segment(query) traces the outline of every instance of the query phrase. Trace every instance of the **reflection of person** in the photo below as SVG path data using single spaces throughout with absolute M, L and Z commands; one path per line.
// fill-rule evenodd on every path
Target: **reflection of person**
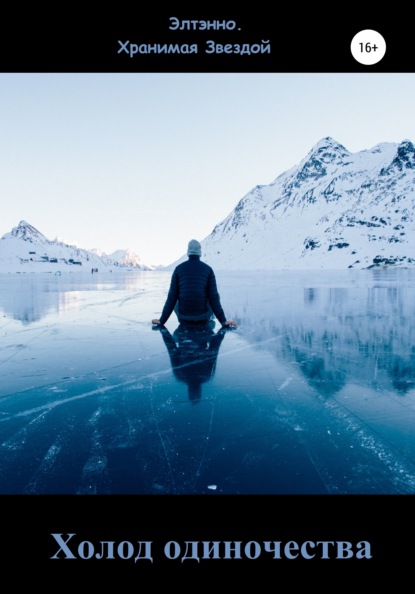
M 217 288 L 215 275 L 213 269 L 208 265 L 200 260 L 201 254 L 201 244 L 196 240 L 191 240 L 188 245 L 188 260 L 178 265 L 173 272 L 167 298 L 160 319 L 153 319 L 152 324 L 164 326 L 174 309 L 180 322 L 197 323 L 204 323 L 212 318 L 213 313 L 223 326 L 237 327 L 233 320 L 227 320 L 224 313 Z
M 180 324 L 172 336 L 166 327 L 162 327 L 160 330 L 169 354 L 173 372 L 177 380 L 187 384 L 189 400 L 195 403 L 201 399 L 202 384 L 211 380 L 215 372 L 218 353 L 227 329 L 223 327 L 215 334 L 212 329 L 212 323 L 207 322 L 203 324 Z

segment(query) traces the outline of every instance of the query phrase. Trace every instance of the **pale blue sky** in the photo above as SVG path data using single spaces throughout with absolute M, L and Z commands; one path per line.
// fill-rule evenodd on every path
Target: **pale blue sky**
M 86 249 L 99 248 L 106 252 L 130 248 L 151 264 L 169 264 L 184 254 L 189 238 L 203 239 L 256 184 L 270 184 L 279 174 L 299 163 L 322 137 L 331 136 L 352 152 L 368 149 L 381 142 L 415 141 L 415 120 L 413 106 L 415 91 L 415 74 L 372 73 L 236 74 L 51 73 L 4 74 L 0 75 L 0 192 L 2 207 L 0 236 L 25 219 L 50 239 L 60 236 L 64 240 Z

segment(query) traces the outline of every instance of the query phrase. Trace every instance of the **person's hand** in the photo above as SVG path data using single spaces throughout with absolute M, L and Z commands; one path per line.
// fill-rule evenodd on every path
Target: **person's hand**
M 233 320 L 227 320 L 223 325 L 226 327 L 237 327 L 237 325 L 235 321 Z
M 158 326 L 160 325 L 160 320 L 156 319 L 152 319 L 152 324 Z

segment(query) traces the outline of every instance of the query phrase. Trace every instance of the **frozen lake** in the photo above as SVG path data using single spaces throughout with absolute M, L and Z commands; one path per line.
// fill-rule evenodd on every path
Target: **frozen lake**
M 165 272 L 84 273 L 55 275 L 41 274 L 0 274 L 0 494 L 212 494 L 415 494 L 415 271 L 405 270 L 341 271 L 216 273 L 224 313 L 238 322 L 238 329 L 221 330 L 219 323 L 208 331 L 188 331 L 178 326 L 174 313 L 163 331 L 151 327 L 151 319 L 160 315 L 172 274 Z

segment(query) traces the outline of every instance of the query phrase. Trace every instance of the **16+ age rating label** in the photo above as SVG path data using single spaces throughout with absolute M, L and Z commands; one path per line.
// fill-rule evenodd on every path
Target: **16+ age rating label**
M 368 29 L 358 32 L 353 38 L 351 44 L 351 52 L 354 58 L 360 63 L 366 65 L 372 65 L 377 63 L 384 57 L 386 50 L 386 42 L 382 35 L 376 31 Z

